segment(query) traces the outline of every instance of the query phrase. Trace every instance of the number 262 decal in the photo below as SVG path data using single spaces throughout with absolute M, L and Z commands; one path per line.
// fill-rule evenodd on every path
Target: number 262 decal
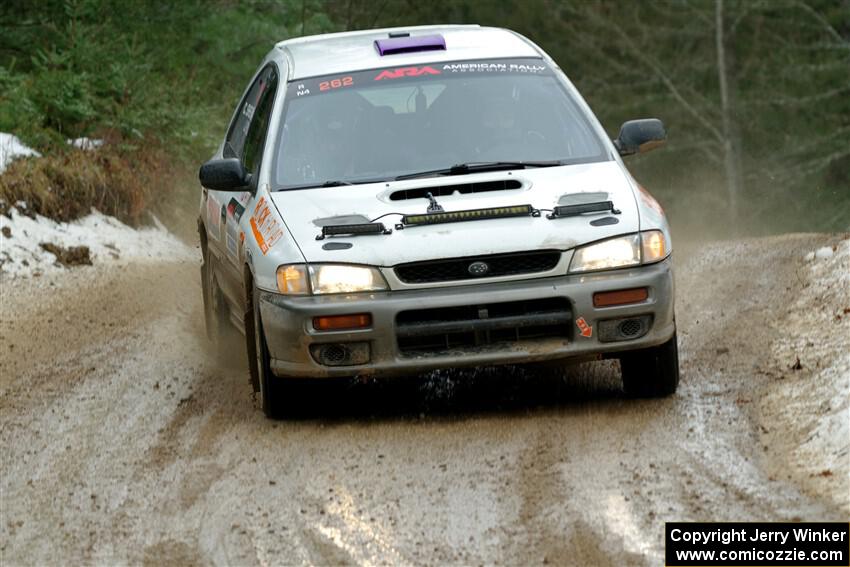
M 351 76 L 347 76 L 340 79 L 336 79 L 325 81 L 319 83 L 319 87 L 320 91 L 325 91 L 338 88 L 350 86 L 353 84 L 353 79 Z

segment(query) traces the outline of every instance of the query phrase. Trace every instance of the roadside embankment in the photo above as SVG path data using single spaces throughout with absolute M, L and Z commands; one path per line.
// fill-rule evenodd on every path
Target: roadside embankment
M 199 258 L 199 253 L 170 233 L 152 216 L 153 226 L 135 229 L 111 217 L 94 210 L 89 214 L 72 222 L 58 222 L 27 211 L 13 208 L 4 215 L 0 215 L 0 278 L 40 276 L 47 272 L 60 270 L 77 265 L 157 261 L 186 261 Z
M 776 379 L 767 384 L 758 405 L 762 442 L 771 447 L 769 463 L 774 476 L 794 479 L 809 494 L 821 496 L 841 507 L 850 515 L 850 469 L 847 464 L 850 453 L 850 237 L 838 243 L 813 250 L 800 259 L 795 274 L 801 284 L 799 293 L 793 303 L 776 306 L 774 318 L 768 318 L 774 339 L 770 348 L 776 365 L 760 370 Z

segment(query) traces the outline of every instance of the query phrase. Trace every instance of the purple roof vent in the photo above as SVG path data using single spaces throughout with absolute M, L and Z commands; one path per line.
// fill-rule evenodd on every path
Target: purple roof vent
M 396 54 L 429 51 L 446 50 L 446 46 L 445 39 L 440 35 L 406 36 L 398 36 L 394 35 L 386 39 L 375 40 L 374 44 L 381 56 Z

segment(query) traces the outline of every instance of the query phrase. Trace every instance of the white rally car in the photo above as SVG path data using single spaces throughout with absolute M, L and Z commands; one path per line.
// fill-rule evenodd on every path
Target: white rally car
M 661 207 L 629 174 L 620 157 L 652 148 L 664 142 L 665 127 L 655 119 L 627 121 L 613 142 L 558 65 L 531 41 L 509 30 L 468 26 L 429 26 L 323 35 L 281 42 L 269 53 L 247 87 L 217 154 L 199 170 L 202 189 L 199 226 L 204 261 L 202 272 L 207 330 L 214 339 L 230 323 L 245 334 L 253 383 L 267 415 L 278 416 L 295 407 L 305 388 L 324 378 L 404 375 L 436 368 L 611 357 L 620 358 L 625 392 L 639 396 L 664 396 L 675 392 L 679 379 L 669 227 Z

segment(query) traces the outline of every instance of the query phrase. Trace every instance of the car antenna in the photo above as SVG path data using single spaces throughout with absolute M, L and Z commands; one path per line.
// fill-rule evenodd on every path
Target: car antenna
M 426 195 L 430 202 L 426 212 L 428 213 L 445 212 L 441 205 L 437 202 L 436 198 L 429 191 Z

